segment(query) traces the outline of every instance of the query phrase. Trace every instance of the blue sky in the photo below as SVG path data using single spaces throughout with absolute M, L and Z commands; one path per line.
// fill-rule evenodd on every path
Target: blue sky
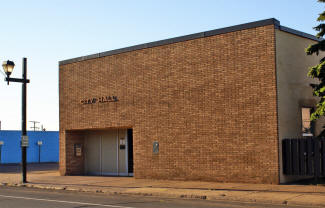
M 50 1 L 32 0 L 0 0 L 1 5 L 0 18 L 0 61 L 13 60 L 16 64 L 13 77 L 21 77 L 21 57 L 28 57 L 28 76 L 32 82 L 28 85 L 28 120 L 40 121 L 47 130 L 58 130 L 59 126 L 58 103 L 58 61 L 153 41 L 180 36 L 269 18 L 277 18 L 282 25 L 315 35 L 312 27 L 317 24 L 316 19 L 318 14 L 325 10 L 325 4 L 319 3 L 315 0 L 245 0 L 145 0 L 54 0 Z M 0 81 L 0 120 L 2 124 L 2 129 L 21 130 L 21 84 L 13 83 L 8 86 L 4 81 Z M 30 122 L 27 126 L 30 130 Z

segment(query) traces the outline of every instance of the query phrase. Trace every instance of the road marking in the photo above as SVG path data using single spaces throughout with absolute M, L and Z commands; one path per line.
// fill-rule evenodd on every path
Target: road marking
M 0 197 L 8 198 L 19 199 L 32 200 L 39 201 L 54 202 L 61 203 L 78 204 L 82 205 L 99 206 L 105 207 L 122 208 L 133 208 L 135 207 L 130 207 L 114 205 L 100 204 L 90 203 L 82 202 L 66 201 L 58 200 L 44 199 L 38 198 L 22 197 L 16 196 L 0 195 Z

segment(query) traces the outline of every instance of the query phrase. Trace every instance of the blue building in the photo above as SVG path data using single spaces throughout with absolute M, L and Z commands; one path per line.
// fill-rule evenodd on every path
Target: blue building
M 59 162 L 59 135 L 58 131 L 28 131 L 27 134 L 29 138 L 29 146 L 27 149 L 27 163 L 48 162 Z M 21 135 L 21 131 L 11 130 L 0 130 L 0 164 L 18 163 L 22 162 L 21 161 L 21 149 L 20 145 Z

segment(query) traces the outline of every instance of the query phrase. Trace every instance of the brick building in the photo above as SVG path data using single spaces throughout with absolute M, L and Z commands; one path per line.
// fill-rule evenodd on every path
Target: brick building
M 316 104 L 308 84 L 313 81 L 306 77 L 308 67 L 317 63 L 320 58 L 305 55 L 304 50 L 308 45 L 317 41 L 316 37 L 282 26 L 275 18 L 259 21 L 160 41 L 159 41 L 62 61 L 59 62 L 60 121 L 60 174 L 65 175 L 85 174 L 94 175 L 121 175 L 142 178 L 218 181 L 230 182 L 267 183 L 279 184 L 293 179 L 282 174 L 281 154 L 281 140 L 286 137 L 297 137 L 303 135 L 302 125 L 308 121 L 309 110 Z M 316 122 L 316 127 L 312 133 L 317 133 L 321 124 Z

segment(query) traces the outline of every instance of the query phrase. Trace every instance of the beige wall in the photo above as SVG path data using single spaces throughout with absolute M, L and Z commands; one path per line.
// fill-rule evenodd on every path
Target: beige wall
M 293 138 L 302 137 L 301 125 L 301 107 L 314 107 L 317 102 L 316 97 L 313 97 L 311 88 L 309 84 L 316 81 L 307 77 L 308 67 L 315 65 L 319 62 L 320 56 L 306 56 L 304 49 L 309 45 L 315 43 L 315 41 L 278 30 L 276 30 L 276 56 L 277 78 L 278 102 L 278 113 L 280 148 L 279 155 L 280 153 L 280 182 L 282 183 L 297 179 L 292 177 L 284 176 L 282 169 L 282 140 L 285 138 Z M 322 121 L 316 121 L 316 135 L 319 133 Z

